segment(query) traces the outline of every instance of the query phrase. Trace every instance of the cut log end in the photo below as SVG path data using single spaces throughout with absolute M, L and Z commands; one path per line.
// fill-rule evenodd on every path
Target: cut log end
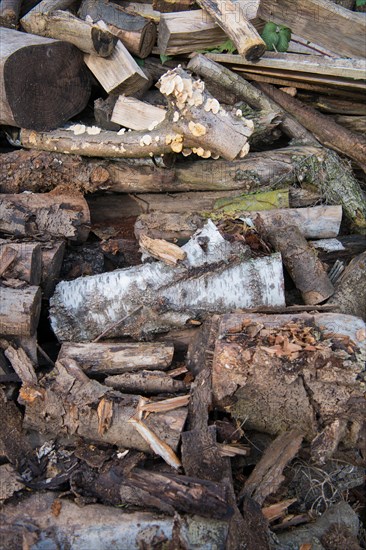
M 246 52 L 245 53 L 245 59 L 249 61 L 256 61 L 261 58 L 264 54 L 266 50 L 266 46 L 264 44 L 260 43 L 258 44 L 254 44 L 248 48 Z
M 104 31 L 96 27 L 93 27 L 91 32 L 91 36 L 94 47 L 99 56 L 103 57 L 107 57 L 111 55 L 117 42 L 117 37 L 111 37 L 111 34 Z

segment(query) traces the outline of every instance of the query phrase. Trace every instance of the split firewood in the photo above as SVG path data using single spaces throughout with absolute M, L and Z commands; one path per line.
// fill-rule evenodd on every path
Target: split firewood
M 158 83 L 161 93 L 167 98 L 169 105 L 169 115 L 164 123 L 148 133 L 140 132 L 101 132 L 96 135 L 90 135 L 85 127 L 80 129 L 73 126 L 68 130 L 61 130 L 51 133 L 39 133 L 22 130 L 20 141 L 24 147 L 92 156 L 103 156 L 117 158 L 135 157 L 139 158 L 151 155 L 183 151 L 187 154 L 195 153 L 205 159 L 217 154 L 228 160 L 246 156 L 249 150 L 248 138 L 253 134 L 253 122 L 242 117 L 241 112 L 236 115 L 227 112 L 205 89 L 204 83 L 199 80 L 194 80 L 181 67 L 166 73 Z M 99 63 L 104 63 L 108 60 L 93 58 Z
M 9 503 L 3 510 L 3 521 L 0 531 L 0 535 L 4 545 L 10 548 L 12 543 L 21 548 L 24 539 L 33 545 L 37 543 L 38 531 L 34 532 L 34 524 L 42 533 L 42 539 L 53 548 L 62 540 L 68 545 L 72 545 L 77 536 L 78 543 L 93 548 L 100 547 L 102 531 L 103 546 L 114 546 L 118 549 L 127 548 L 137 548 L 142 544 L 154 547 L 157 539 L 165 544 L 176 544 L 178 539 L 191 546 L 207 550 L 216 546 L 221 549 L 225 547 L 227 535 L 227 521 L 203 517 L 199 512 L 184 517 L 184 521 L 171 515 L 157 515 L 156 511 L 152 512 L 131 512 L 119 507 L 99 504 L 90 504 L 82 508 L 82 515 L 80 506 L 67 499 L 58 499 L 59 494 L 54 492 L 45 492 L 38 494 L 30 494 L 19 503 Z M 99 483 L 96 487 L 89 487 L 94 493 L 103 484 Z M 201 505 L 204 511 L 204 501 L 207 491 Z M 113 482 L 110 489 L 113 490 Z
M 295 457 L 301 446 L 303 436 L 294 429 L 293 429 L 278 436 L 266 449 L 261 459 L 248 478 L 239 494 L 239 498 L 243 498 L 245 495 L 249 495 L 262 506 L 267 497 L 271 494 L 275 493 L 284 480 L 283 471 L 287 464 Z
M 154 9 L 159 11 L 163 13 L 170 12 L 178 12 L 186 10 L 190 8 L 194 4 L 193 0 L 153 0 L 152 5 Z
M 94 343 L 82 344 L 64 343 L 61 348 L 58 359 L 70 358 L 76 361 L 83 371 L 92 376 L 101 374 L 114 375 L 122 374 L 127 372 L 145 370 L 167 370 L 173 359 L 174 348 L 171 344 L 157 343 L 129 343 Z
M 105 130 L 115 131 L 117 132 L 121 129 L 120 125 L 111 121 L 112 112 L 118 97 L 113 95 L 109 95 L 106 99 L 98 98 L 94 103 L 94 116 L 97 126 Z
M 0 26 L 14 29 L 17 27 L 18 23 L 19 16 L 21 4 L 21 0 L 2 0 L 0 6 Z
M 295 225 L 301 232 L 304 237 L 310 239 L 323 239 L 337 237 L 342 219 L 342 208 L 338 206 L 317 206 L 319 207 L 262 211 L 258 212 L 251 212 L 237 211 L 237 217 L 248 217 L 254 225 L 261 220 L 271 225 L 279 214 L 289 225 Z M 143 233 L 147 233 L 157 239 L 175 240 L 188 238 L 198 229 L 203 226 L 206 218 L 196 212 L 189 212 L 185 214 L 172 212 L 164 214 L 164 209 L 154 211 L 150 214 L 140 214 L 135 224 L 135 233 L 138 238 Z
M 108 93 L 119 94 L 123 93 L 127 95 L 131 95 L 140 89 L 147 81 L 145 74 L 125 47 L 120 40 L 118 40 L 112 53 L 108 58 L 104 58 L 89 54 L 85 54 L 84 61 L 87 66 L 98 81 Z M 99 26 L 105 27 L 100 22 Z
M 141 58 L 145 58 L 151 53 L 156 41 L 156 26 L 154 22 L 138 15 L 132 15 L 124 11 L 122 6 L 115 3 L 108 3 L 101 0 L 94 1 L 92 0 L 83 0 L 79 12 L 79 16 L 83 19 L 90 18 L 95 24 L 101 20 L 106 24 L 108 31 L 118 38 L 131 53 Z
M 366 240 L 364 236 L 360 235 L 343 235 L 338 237 L 335 239 L 320 239 L 309 243 L 316 249 L 319 259 L 329 265 L 337 260 L 349 262 L 353 257 L 366 251 Z
M 41 285 L 43 297 L 46 299 L 50 298 L 54 291 L 55 287 L 58 282 L 65 250 L 66 243 L 65 240 L 56 240 L 50 243 L 46 243 L 42 245 L 42 250 L 41 254 L 42 258 L 42 270 Z
M 65 11 L 60 10 L 49 13 L 44 13 L 39 10 L 38 4 L 34 9 L 27 13 L 21 20 L 21 24 L 26 32 L 37 35 L 64 41 L 72 44 L 85 53 L 107 57 L 111 55 L 117 42 L 117 37 L 97 25 L 84 21 Z
M 334 294 L 328 303 L 336 305 L 338 311 L 342 313 L 353 315 L 360 317 L 366 321 L 366 284 L 365 280 L 366 264 L 366 252 L 363 252 L 352 260 L 345 270 L 340 279 L 336 284 Z
M 35 286 L 28 286 L 16 289 L 0 285 L 0 301 L 1 305 L 0 312 L 0 334 L 5 335 L 12 335 L 25 337 L 34 335 L 38 325 L 41 307 L 41 291 L 39 287 Z
M 51 194 L 32 194 L 0 195 L 0 233 L 17 236 L 31 236 L 43 238 L 64 237 L 76 241 L 84 241 L 88 238 L 90 218 L 88 206 L 83 196 L 76 194 L 70 195 Z
M 38 243 L 32 243 L 28 242 L 20 243 L 13 242 L 0 239 L 0 277 L 7 279 L 17 279 L 28 282 L 31 285 L 39 285 L 41 280 L 42 266 L 42 258 L 41 245 Z
M 274 217 L 270 224 L 263 222 L 264 233 L 277 252 L 281 252 L 282 259 L 289 274 L 300 291 L 305 304 L 314 305 L 323 302 L 334 294 L 334 288 L 328 276 L 322 263 L 318 258 L 315 251 L 307 242 L 300 229 L 294 225 L 286 225 L 280 215 Z
M 151 127 L 157 126 L 164 121 L 166 115 L 166 111 L 164 108 L 156 107 L 147 103 L 134 98 L 129 98 L 124 96 L 120 96 L 115 104 L 111 118 L 111 123 L 116 123 L 127 128 L 131 128 L 133 130 L 147 130 Z
M 366 351 L 365 324 L 361 319 L 346 315 L 327 313 L 310 315 L 304 313 L 296 315 L 274 315 L 236 314 L 222 317 L 217 335 L 212 367 L 212 383 L 214 398 L 217 406 L 222 407 L 239 421 L 245 420 L 246 428 L 277 434 L 296 427 L 312 444 L 312 454 L 315 461 L 323 462 L 332 456 L 341 441 L 346 448 L 362 447 L 362 433 L 365 421 L 363 407 L 365 390 L 358 375 L 362 370 Z
M 239 54 L 250 60 L 257 60 L 266 52 L 266 45 L 252 24 L 248 20 L 246 16 L 246 8 L 239 3 L 236 3 L 231 0 L 198 0 L 198 4 L 213 17 L 216 22 L 232 40 Z
M 162 261 L 168 265 L 173 266 L 177 265 L 179 261 L 183 261 L 186 257 L 186 253 L 178 246 L 172 243 L 159 239 L 153 239 L 144 234 L 141 234 L 139 241 L 140 248 L 144 254 L 146 254 L 154 258 Z
M 29 128 L 36 130 L 49 130 L 61 125 L 84 109 L 88 101 L 90 93 L 90 83 L 87 71 L 83 64 L 82 53 L 73 45 L 63 42 L 28 34 L 5 28 L 0 28 L 0 41 L 2 45 L 0 56 L 0 72 L 1 76 L 0 101 L 0 124 Z
M 24 378 L 19 398 L 20 402 L 25 405 L 25 413 L 24 422 L 28 429 L 35 430 L 50 438 L 65 434 L 70 438 L 74 436 L 101 443 L 108 443 L 126 448 L 133 448 L 150 453 L 150 446 L 128 420 L 138 411 L 139 396 L 124 395 L 101 384 L 95 380 L 90 380 L 73 359 L 63 359 L 56 362 L 55 368 L 37 385 L 30 385 Z M 186 419 L 186 408 L 181 408 L 157 414 L 152 413 L 143 421 L 154 435 L 175 451 Z
M 305 105 L 297 99 L 290 96 L 268 84 L 260 84 L 260 88 L 272 99 L 293 116 L 306 128 L 313 133 L 316 138 L 325 146 L 336 150 L 337 152 L 345 154 L 349 157 L 354 160 L 366 171 L 365 157 L 366 155 L 366 138 L 352 132 L 341 126 L 328 117 L 318 112 L 310 106 Z
M 324 0 L 302 0 L 301 7 L 301 16 L 299 16 L 299 6 L 288 0 L 278 0 L 275 4 L 270 0 L 260 0 L 258 15 L 266 21 L 270 21 L 287 26 L 295 33 L 327 48 L 342 57 L 366 57 L 364 38 L 366 31 L 366 22 L 363 16 Z M 331 27 L 324 28 L 326 22 L 331 23 Z M 313 18 L 316 12 L 317 17 Z
M 61 341 L 70 340 L 77 341 L 90 340 L 98 336 L 105 327 L 110 327 L 109 337 L 132 334 L 136 336 L 184 326 L 189 319 L 215 311 L 225 311 L 242 307 L 246 308 L 262 306 L 284 306 L 282 263 L 278 254 L 255 259 L 246 259 L 246 249 L 239 243 L 228 243 L 210 220 L 203 229 L 197 232 L 183 248 L 187 258 L 174 268 L 160 262 L 155 262 L 59 284 L 51 301 L 52 305 L 51 322 L 55 333 Z M 99 296 L 97 309 L 95 302 L 95 295 Z M 81 316 L 85 319 L 83 323 L 78 322 Z
M 187 391 L 187 386 L 185 382 L 178 380 L 174 380 L 169 374 L 158 371 L 151 371 L 141 370 L 141 371 L 130 373 L 126 373 L 118 375 L 108 376 L 104 381 L 105 385 L 121 391 L 125 393 L 129 393 L 147 395 L 152 395 L 168 393 L 177 393 Z

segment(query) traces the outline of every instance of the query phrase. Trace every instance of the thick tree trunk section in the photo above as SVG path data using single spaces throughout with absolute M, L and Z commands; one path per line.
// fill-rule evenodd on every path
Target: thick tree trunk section
M 7 279 L 18 279 L 29 283 L 36 286 L 40 284 L 42 271 L 42 256 L 41 245 L 37 243 L 15 243 L 0 239 L 0 277 Z
M 52 513 L 52 506 L 59 494 L 49 492 L 31 495 L 19 504 L 9 504 L 2 511 L 2 525 L 0 533 L 4 546 L 21 548 L 26 533 L 31 532 L 36 524 L 42 535 L 42 542 L 54 548 L 63 541 L 63 545 L 71 547 L 77 539 L 78 545 L 90 548 L 112 547 L 116 550 L 138 550 L 143 545 L 154 546 L 158 537 L 168 544 L 175 544 L 178 538 L 188 542 L 191 547 L 209 550 L 216 546 L 218 550 L 224 550 L 227 536 L 227 522 L 216 519 L 203 518 L 196 515 L 186 517 L 184 522 L 178 522 L 172 517 L 146 512 L 127 512 L 114 506 L 91 504 L 84 507 L 80 514 L 80 506 L 66 499 L 62 499 L 62 513 L 56 518 Z M 39 550 L 40 546 L 37 542 L 33 545 L 35 550 Z
M 365 323 L 360 319 L 346 315 L 328 313 L 311 315 L 302 313 L 295 315 L 271 315 L 235 314 L 222 317 L 219 329 L 216 333 L 216 344 L 213 359 L 213 390 L 215 403 L 240 421 L 245 419 L 247 428 L 277 434 L 290 429 L 299 429 L 312 444 L 313 457 L 322 462 L 331 456 L 341 440 L 349 448 L 362 446 L 362 432 L 365 420 L 364 411 L 364 389 L 357 378 L 357 373 L 363 370 L 364 355 L 366 351 L 364 335 Z
M 68 42 L 74 45 L 83 52 L 93 55 L 98 55 L 102 57 L 108 57 L 112 52 L 118 39 L 110 33 L 94 25 L 77 18 L 70 13 L 61 10 L 50 13 L 41 13 L 38 6 L 21 19 L 22 27 L 29 33 Z
M 143 17 L 126 13 L 121 6 L 113 3 L 109 3 L 99 0 L 95 1 L 91 0 L 83 0 L 81 7 L 79 11 L 79 15 L 83 20 L 89 15 L 95 24 L 101 20 L 106 24 L 109 31 L 120 39 L 126 48 L 135 55 L 141 58 L 145 58 L 151 53 L 156 41 L 156 27 L 155 23 Z
M 360 317 L 366 321 L 366 252 L 355 257 L 350 263 L 335 286 L 335 293 L 329 301 L 329 303 L 336 305 L 338 310 L 342 313 L 353 315 Z
M 60 195 L 52 194 L 38 194 L 0 195 L 0 233 L 19 237 L 30 236 L 50 239 L 64 237 L 74 241 L 84 241 L 88 238 L 90 219 L 89 210 L 85 199 L 80 195 Z
M 265 53 L 266 45 L 252 24 L 247 20 L 245 8 L 239 3 L 235 3 L 230 0 L 198 0 L 198 4 L 211 15 L 218 24 L 232 40 L 236 47 L 239 54 L 244 56 L 248 60 L 257 60 Z
M 70 439 L 74 436 L 101 443 L 105 443 L 150 452 L 150 446 L 128 420 L 137 413 L 139 397 L 135 395 L 125 395 L 110 389 L 96 381 L 89 379 L 73 359 L 63 359 L 56 363 L 54 370 L 35 387 L 24 381 L 18 400 L 26 406 L 24 422 L 28 428 L 43 433 L 47 437 L 55 437 L 61 434 L 67 435 Z M 186 408 L 181 408 L 161 413 L 153 413 L 143 422 L 154 434 L 174 451 L 176 451 L 186 417 Z
M 89 375 L 103 374 L 116 375 L 127 372 L 145 370 L 155 370 L 159 369 L 166 370 L 170 365 L 173 358 L 174 348 L 172 345 L 161 343 L 98 343 L 80 344 L 64 343 L 61 348 L 59 355 L 59 359 L 68 358 L 74 359 L 84 371 Z
M 24 337 L 32 336 L 35 332 L 37 328 L 41 309 L 41 290 L 35 286 L 31 286 L 21 289 L 14 289 L 10 287 L 5 287 L 1 285 L 0 288 L 0 334 L 5 336 L 10 335 Z
M 366 32 L 366 22 L 363 17 L 344 8 L 323 0 L 302 0 L 296 4 L 289 0 L 261 0 L 259 8 L 258 15 L 265 20 L 288 26 L 295 33 L 327 48 L 343 57 L 366 57 L 366 47 L 364 39 Z M 331 27 L 324 33 L 324 26 L 327 22 Z
M 52 300 L 52 326 L 59 340 L 85 341 L 95 338 L 107 327 L 112 327 L 109 337 L 132 334 L 136 336 L 184 326 L 188 319 L 214 311 L 225 311 L 243 307 L 274 306 L 284 305 L 282 263 L 277 255 L 245 261 L 245 250 L 242 246 L 238 248 L 224 240 L 211 221 L 182 248 L 188 257 L 177 267 L 171 267 L 161 262 L 156 262 L 59 284 Z M 205 244 L 203 249 L 199 243 L 203 237 Z M 84 320 L 83 325 L 79 323 L 80 315 Z M 205 265 L 204 273 L 200 270 Z
M 331 296 L 334 292 L 333 286 L 321 262 L 317 257 L 316 253 L 313 248 L 309 245 L 298 227 L 293 225 L 286 225 L 281 217 L 274 217 L 272 224 L 264 223 L 264 232 L 276 251 L 281 252 L 282 258 L 287 270 L 294 282 L 296 286 L 300 291 L 305 304 L 314 305 L 323 302 Z
M 36 130 L 49 130 L 61 125 L 73 116 L 77 114 L 86 106 L 90 93 L 90 86 L 89 77 L 83 63 L 83 55 L 73 45 L 4 28 L 0 28 L 0 41 L 2 45 L 0 55 L 0 124 L 30 128 Z
M 328 117 L 320 113 L 296 99 L 268 84 L 260 84 L 260 88 L 268 94 L 272 99 L 293 116 L 306 128 L 313 133 L 316 138 L 325 146 L 344 154 L 354 160 L 366 171 L 366 165 L 365 161 L 366 153 L 366 139 L 344 128 Z
M 0 6 L 0 26 L 9 28 L 13 29 L 17 28 L 19 15 L 20 12 L 21 0 L 2 0 Z

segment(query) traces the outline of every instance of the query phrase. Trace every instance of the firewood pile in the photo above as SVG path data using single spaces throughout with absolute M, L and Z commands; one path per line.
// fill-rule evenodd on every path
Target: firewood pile
M 1 0 L 0 5 L 0 441 L 0 549 L 141 549 L 354 550 L 366 547 L 365 527 L 366 393 L 366 41 L 365 1 L 361 0 L 196 0 L 109 1 L 105 0 Z

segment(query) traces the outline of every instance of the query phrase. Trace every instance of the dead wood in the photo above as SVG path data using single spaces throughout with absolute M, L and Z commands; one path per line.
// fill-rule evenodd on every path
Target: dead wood
M 182 381 L 173 379 L 169 374 L 158 371 L 148 371 L 143 370 L 133 373 L 126 373 L 118 375 L 108 376 L 104 381 L 105 385 L 126 393 L 130 393 L 146 395 L 154 395 L 158 394 L 183 392 L 187 390 L 187 385 Z
M 39 287 L 35 286 L 25 286 L 25 288 L 16 288 L 6 287 L 0 284 L 0 335 L 10 335 L 24 337 L 33 336 L 37 328 L 41 309 L 41 291 Z
M 114 375 L 121 374 L 132 371 L 149 370 L 166 370 L 170 366 L 173 356 L 174 348 L 171 344 L 157 343 L 94 343 L 82 344 L 64 343 L 61 348 L 59 355 L 59 359 L 68 358 L 74 359 L 87 375 L 105 374 Z
M 312 247 L 308 243 L 298 227 L 293 225 L 286 225 L 280 216 L 275 216 L 270 224 L 264 223 L 264 232 L 276 251 L 281 252 L 282 259 L 285 266 L 296 286 L 300 291 L 305 304 L 317 304 L 323 302 L 334 294 L 334 289 L 322 263 L 318 258 Z
M 59 280 L 60 273 L 66 245 L 65 240 L 55 240 L 50 243 L 46 243 L 42 245 L 42 270 L 41 285 L 43 297 L 47 299 L 53 294 L 56 285 Z
M 24 33 L 0 27 L 0 40 L 2 44 L 0 56 L 0 71 L 1 77 L 0 100 L 1 110 L 0 123 L 42 131 L 58 127 L 77 114 L 86 106 L 90 93 L 90 87 L 89 76 L 83 62 L 83 54 L 74 46 L 67 43 Z
M 268 84 L 259 84 L 260 88 L 272 99 L 293 116 L 319 140 L 323 145 L 346 155 L 357 162 L 365 172 L 366 168 L 365 162 L 366 150 L 366 139 L 359 135 L 344 128 L 328 117 L 318 112 L 309 106 Z
M 366 265 L 366 252 L 363 252 L 352 260 L 345 270 L 340 279 L 335 286 L 335 290 L 334 294 L 328 303 L 334 304 L 341 313 L 353 315 L 360 317 L 366 321 L 366 283 L 365 279 Z
M 52 38 L 70 43 L 76 46 L 82 52 L 103 57 L 107 57 L 111 55 L 117 42 L 117 37 L 102 28 L 77 18 L 69 12 L 60 10 L 49 13 L 44 13 L 40 11 L 38 6 L 37 6 L 21 19 L 21 25 L 27 33 Z
M 0 195 L 0 233 L 7 235 L 13 235 L 17 237 L 33 237 L 47 239 L 65 237 L 74 241 L 84 241 L 88 238 L 90 218 L 88 206 L 82 195 L 76 194 L 40 194 Z
M 0 277 L 6 279 L 18 279 L 27 282 L 31 285 L 39 285 L 41 280 L 42 266 L 42 251 L 40 243 L 19 243 L 0 239 Z
M 2 0 L 0 8 L 0 27 L 6 27 L 14 29 L 17 27 L 18 23 L 19 16 L 21 4 L 21 0 Z
M 216 404 L 241 421 L 245 419 L 247 428 L 276 434 L 295 427 L 304 433 L 306 439 L 312 441 L 313 457 L 319 461 L 324 461 L 333 454 L 341 440 L 348 448 L 363 444 L 360 432 L 363 422 L 357 409 L 361 404 L 364 392 L 356 378 L 365 355 L 364 324 L 359 318 L 344 315 L 327 313 L 310 315 L 302 313 L 295 316 L 287 315 L 257 316 L 248 314 L 223 316 L 219 330 L 213 360 L 213 391 Z M 320 330 L 321 340 L 316 336 Z
M 244 486 L 239 495 L 239 499 L 247 495 L 251 496 L 258 504 L 262 505 L 267 497 L 271 494 L 275 493 L 285 478 L 282 473 L 287 464 L 295 457 L 300 448 L 303 436 L 293 429 L 278 436 L 266 449 L 261 459 L 245 482 Z
M 30 386 L 25 379 L 18 399 L 25 405 L 24 422 L 28 429 L 38 431 L 51 439 L 66 433 L 70 439 L 78 437 L 101 443 L 108 443 L 126 448 L 135 448 L 149 453 L 150 447 L 145 440 L 128 421 L 137 411 L 139 396 L 127 395 L 114 391 L 94 380 L 90 380 L 73 359 L 62 359 L 56 363 L 55 368 L 36 386 Z M 176 450 L 186 417 L 185 407 L 163 413 L 150 414 L 144 422 L 155 435 L 173 450 Z

